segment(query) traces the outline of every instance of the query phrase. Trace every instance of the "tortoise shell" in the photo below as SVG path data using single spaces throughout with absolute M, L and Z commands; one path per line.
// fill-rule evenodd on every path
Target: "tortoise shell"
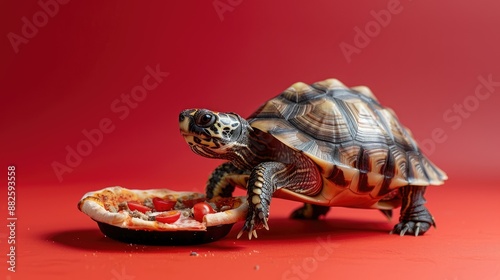
M 425 186 L 442 184 L 447 178 L 446 174 L 431 162 L 421 151 L 409 130 L 400 123 L 393 110 L 383 107 L 369 89 L 363 86 L 348 88 L 336 79 L 329 79 L 309 85 L 300 82 L 294 84 L 282 93 L 264 104 L 247 119 L 251 126 L 272 135 L 287 146 L 303 152 L 317 164 L 326 184 L 320 194 L 312 198 L 284 190 L 274 196 L 332 206 L 342 206 L 387 209 L 397 207 L 400 200 L 391 200 L 394 196 L 394 190 L 407 185 Z

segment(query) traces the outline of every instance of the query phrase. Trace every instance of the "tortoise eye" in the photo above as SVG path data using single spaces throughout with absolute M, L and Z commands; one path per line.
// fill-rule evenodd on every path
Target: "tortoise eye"
M 204 114 L 200 114 L 197 119 L 197 125 L 201 126 L 202 127 L 207 127 L 211 126 L 215 122 L 215 118 L 212 114 L 208 113 L 202 113 Z

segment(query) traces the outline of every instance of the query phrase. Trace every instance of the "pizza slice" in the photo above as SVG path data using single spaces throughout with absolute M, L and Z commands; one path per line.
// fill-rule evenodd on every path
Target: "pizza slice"
M 178 192 L 166 189 L 132 190 L 116 186 L 105 188 L 101 190 L 90 192 L 84 195 L 78 204 L 79 210 L 86 214 L 98 223 L 99 227 L 104 234 L 114 239 L 131 243 L 154 244 L 190 244 L 210 242 L 221 238 L 228 234 L 233 224 L 245 219 L 248 207 L 245 197 L 218 197 L 208 203 L 204 194 L 193 192 Z

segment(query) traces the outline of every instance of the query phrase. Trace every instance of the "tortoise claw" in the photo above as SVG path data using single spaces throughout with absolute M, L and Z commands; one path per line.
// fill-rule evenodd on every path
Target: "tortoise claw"
M 245 231 L 248 231 L 248 239 L 251 240 L 252 238 L 252 236 L 256 238 L 258 238 L 256 230 L 255 231 L 253 223 L 249 228 L 248 228 L 245 223 L 245 225 L 240 231 L 237 236 L 237 240 L 238 239 L 242 236 Z
M 241 237 L 244 232 L 244 231 L 243 227 L 238 234 L 237 236 L 237 240 L 238 239 Z
M 410 228 L 409 224 L 405 224 L 403 228 L 400 232 L 400 236 L 404 236 L 405 234 Z
M 424 234 L 433 224 L 431 223 L 420 221 L 409 221 L 405 222 L 402 222 L 398 223 L 390 233 L 391 234 L 395 233 L 399 233 L 400 236 L 409 235 L 419 236 Z
M 252 228 L 248 230 L 244 227 L 240 230 L 240 231 L 237 236 L 237 240 L 238 239 L 242 236 L 245 231 L 248 231 L 248 237 L 250 241 L 252 238 L 252 236 L 256 238 L 258 238 L 256 230 Z
M 269 227 L 267 222 L 268 218 L 265 218 L 262 220 L 263 226 L 266 230 L 269 230 Z
M 415 236 L 418 236 L 420 231 L 420 227 L 421 223 L 419 222 L 416 223 L 415 232 Z
M 257 234 L 257 230 L 263 228 L 264 228 L 269 231 L 268 219 L 262 210 L 258 209 L 255 209 L 252 214 L 248 215 L 244 225 L 238 234 L 237 236 L 238 240 L 246 230 L 247 231 L 249 240 L 253 237 L 258 238 Z

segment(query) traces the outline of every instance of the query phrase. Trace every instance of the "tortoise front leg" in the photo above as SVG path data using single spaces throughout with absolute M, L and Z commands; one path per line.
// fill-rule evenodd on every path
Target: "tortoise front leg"
M 249 240 L 253 236 L 257 237 L 256 230 L 262 228 L 269 229 L 268 223 L 270 202 L 273 194 L 277 189 L 284 188 L 292 190 L 299 193 L 314 195 L 320 190 L 322 183 L 319 173 L 316 169 L 305 169 L 297 166 L 297 162 L 288 165 L 280 162 L 263 162 L 256 166 L 251 173 L 247 187 L 247 199 L 249 207 L 245 223 L 242 229 L 238 235 L 238 239 L 244 231 L 248 231 Z
M 433 217 L 424 205 L 426 202 L 424 195 L 426 187 L 424 186 L 406 186 L 401 188 L 402 202 L 399 223 L 395 225 L 395 226 L 391 233 L 398 233 L 402 236 L 406 234 L 411 234 L 416 236 L 424 234 L 432 226 L 436 227 Z
M 250 171 L 240 169 L 236 167 L 230 162 L 226 162 L 218 166 L 212 173 L 210 177 L 207 182 L 206 189 L 206 195 L 207 199 L 211 199 L 217 196 L 227 197 L 231 197 L 234 190 L 237 185 L 246 189 L 247 182 L 249 177 Z
M 246 220 L 244 225 L 237 237 L 238 238 L 242 235 L 244 231 L 248 231 L 248 236 L 250 240 L 253 236 L 257 237 L 256 230 L 263 227 L 269 229 L 267 222 L 269 215 L 269 208 L 272 195 L 278 188 L 277 185 L 283 185 L 288 176 L 287 165 L 279 162 L 264 162 L 255 167 L 250 176 L 247 188 L 247 198 L 249 206 Z

